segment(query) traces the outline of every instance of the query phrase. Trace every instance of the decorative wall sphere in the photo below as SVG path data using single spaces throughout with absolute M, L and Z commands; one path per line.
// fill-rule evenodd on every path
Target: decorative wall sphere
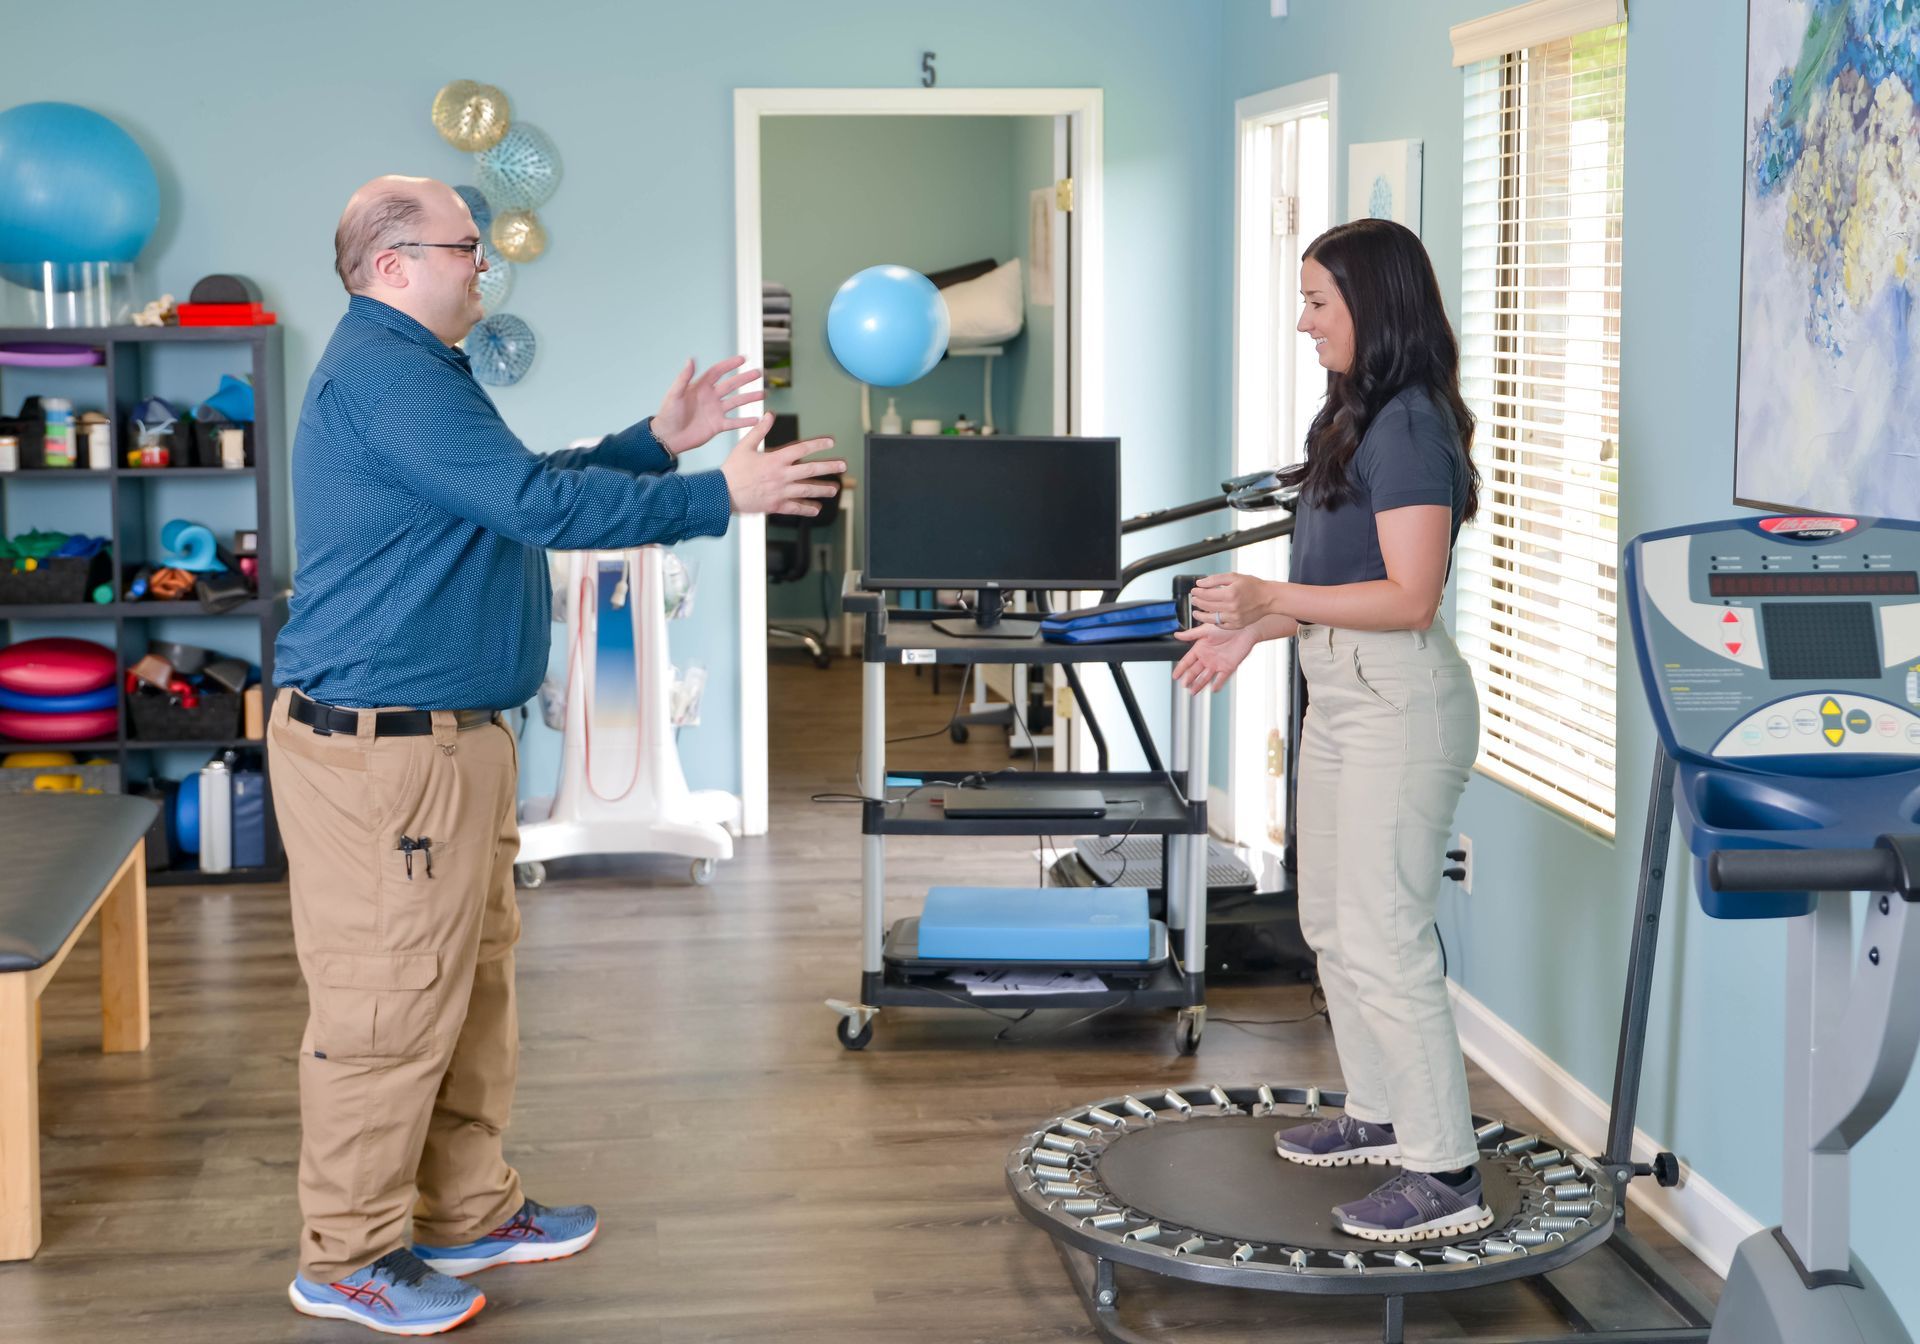
M 557 149 L 549 137 L 536 127 L 525 123 L 515 123 L 493 147 L 476 155 L 478 185 L 497 210 L 537 210 L 552 197 L 559 184 L 561 166 Z
M 0 263 L 132 262 L 150 238 L 159 219 L 159 188 L 154 168 L 137 143 L 117 123 L 89 109 L 58 101 L 21 104 L 0 113 Z
M 530 210 L 508 210 L 495 216 L 490 231 L 491 242 L 501 255 L 513 262 L 531 262 L 540 257 L 547 246 L 547 234 L 537 216 Z
M 509 386 L 521 380 L 533 364 L 537 344 L 532 330 L 521 318 L 501 312 L 485 318 L 474 327 L 464 343 L 472 364 L 474 376 L 481 383 L 494 386 Z
M 432 120 L 437 131 L 457 149 L 473 153 L 486 150 L 498 144 L 509 128 L 510 112 L 508 97 L 497 87 L 468 80 L 456 80 L 446 85 L 437 94 L 432 105 Z
M 489 313 L 495 312 L 503 305 L 511 290 L 513 281 L 512 265 L 490 243 L 485 246 L 486 269 L 480 272 L 477 279 L 479 294 L 483 309 Z
M 493 210 L 485 195 L 476 187 L 469 185 L 461 185 L 453 188 L 466 204 L 477 229 L 483 237 L 487 235 L 493 218 Z

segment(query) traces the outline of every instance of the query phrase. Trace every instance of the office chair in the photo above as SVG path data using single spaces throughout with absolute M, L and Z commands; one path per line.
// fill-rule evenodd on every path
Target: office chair
M 813 537 L 829 531 L 839 515 L 839 494 L 820 501 L 820 512 L 814 517 L 771 514 L 766 519 L 766 554 L 768 585 L 802 581 L 812 572 Z M 769 622 L 768 636 L 797 641 L 806 647 L 815 666 L 823 670 L 830 666 L 831 600 L 827 573 L 821 572 L 821 624 L 818 631 L 802 625 Z M 801 437 L 797 415 L 778 413 L 764 443 L 768 450 L 798 441 Z M 833 476 L 832 483 L 840 485 L 840 479 Z

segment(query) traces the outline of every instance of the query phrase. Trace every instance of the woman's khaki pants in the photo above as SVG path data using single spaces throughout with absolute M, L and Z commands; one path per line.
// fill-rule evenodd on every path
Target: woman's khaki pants
M 1477 1160 L 1464 1067 L 1444 978 L 1433 916 L 1455 811 L 1478 748 L 1478 709 L 1470 670 L 1439 622 L 1427 631 L 1364 632 L 1303 625 L 1298 637 L 1299 659 L 1310 690 L 1300 757 L 1297 845 L 1301 932 L 1315 950 L 1347 1091 L 1346 1110 L 1357 1119 L 1394 1125 L 1405 1168 L 1416 1171 L 1458 1170 Z

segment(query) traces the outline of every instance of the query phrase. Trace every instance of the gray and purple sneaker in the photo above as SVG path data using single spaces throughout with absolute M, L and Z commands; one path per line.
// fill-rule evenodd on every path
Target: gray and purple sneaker
M 1392 1126 L 1358 1120 L 1343 1114 L 1287 1129 L 1276 1135 L 1276 1150 L 1281 1157 L 1298 1164 L 1321 1167 L 1334 1167 L 1359 1164 L 1383 1164 L 1398 1159 L 1399 1150 Z
M 1491 1225 L 1494 1217 L 1482 1200 L 1483 1182 L 1476 1169 L 1463 1186 L 1455 1187 L 1428 1173 L 1406 1172 L 1394 1177 L 1364 1198 L 1334 1207 L 1336 1225 L 1351 1235 L 1382 1242 L 1408 1242 L 1438 1239 L 1469 1233 Z

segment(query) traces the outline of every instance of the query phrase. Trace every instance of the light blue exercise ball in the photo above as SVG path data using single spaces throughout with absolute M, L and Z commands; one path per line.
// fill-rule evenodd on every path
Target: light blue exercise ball
M 930 280 L 907 267 L 889 264 L 866 268 L 844 281 L 832 300 L 827 313 L 827 341 L 834 358 L 851 377 L 874 386 L 893 387 L 912 383 L 927 374 L 945 354 L 951 325 L 945 301 Z
M 132 262 L 152 235 L 159 218 L 159 186 L 153 166 L 137 143 L 117 123 L 94 111 L 68 103 L 40 102 L 19 105 L 0 113 L 0 264 L 6 264 L 9 275 L 38 273 L 37 263 Z

